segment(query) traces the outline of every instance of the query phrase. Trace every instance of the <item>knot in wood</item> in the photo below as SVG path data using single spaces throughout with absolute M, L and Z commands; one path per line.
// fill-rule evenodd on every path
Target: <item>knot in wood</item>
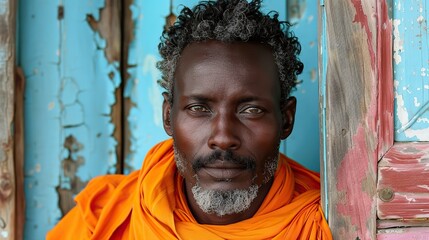
M 379 192 L 378 194 L 380 199 L 384 202 L 389 202 L 393 199 L 394 195 L 394 191 L 390 188 L 382 188 Z

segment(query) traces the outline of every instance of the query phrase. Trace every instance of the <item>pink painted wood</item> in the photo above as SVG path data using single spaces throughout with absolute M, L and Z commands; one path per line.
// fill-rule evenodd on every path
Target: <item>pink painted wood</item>
M 392 25 L 388 13 L 388 8 L 386 0 L 351 0 L 345 1 L 325 0 L 326 19 L 325 23 L 327 40 L 326 105 L 326 167 L 328 196 L 328 213 L 329 223 L 335 239 L 376 239 L 376 194 L 377 164 L 379 160 L 393 144 L 393 100 L 392 57 L 391 53 L 392 43 Z
M 396 143 L 383 158 L 379 163 L 378 174 L 378 184 L 377 189 L 378 193 L 377 204 L 377 214 L 380 219 L 402 219 L 429 218 L 429 143 L 423 142 L 416 143 L 414 142 L 408 142 L 406 143 Z
M 428 240 L 429 238 L 429 228 L 427 227 L 416 227 L 412 228 L 406 228 L 394 229 L 382 230 L 377 233 L 377 240 Z

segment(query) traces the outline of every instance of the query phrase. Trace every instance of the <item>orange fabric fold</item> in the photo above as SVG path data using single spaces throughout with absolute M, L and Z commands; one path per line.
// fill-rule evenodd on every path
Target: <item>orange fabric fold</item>
M 285 156 L 281 155 L 278 169 L 275 175 L 274 183 L 259 210 L 252 218 L 237 223 L 226 225 L 216 225 L 198 224 L 189 210 L 183 191 L 183 179 L 178 173 L 175 166 L 172 143 L 171 139 L 157 145 L 148 153 L 141 170 L 134 172 L 128 176 L 114 175 L 99 177 L 91 181 L 88 185 L 76 198 L 77 206 L 68 213 L 52 231 L 48 233 L 47 239 L 222 239 L 332 239 L 330 231 L 320 206 L 320 183 L 318 174 L 308 170 Z

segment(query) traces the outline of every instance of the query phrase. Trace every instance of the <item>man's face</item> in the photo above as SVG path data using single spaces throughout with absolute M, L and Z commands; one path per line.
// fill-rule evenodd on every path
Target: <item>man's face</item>
M 232 43 L 228 44 L 215 41 L 199 43 L 193 43 L 185 48 L 178 63 L 174 77 L 173 106 L 164 101 L 164 126 L 168 134 L 173 137 L 177 160 L 179 160 L 179 169 L 185 180 L 185 186 L 188 190 L 197 186 L 203 190 L 211 190 L 223 192 L 234 190 L 244 190 L 262 187 L 268 183 L 274 173 L 276 167 L 280 140 L 286 138 L 292 130 L 295 107 L 295 99 L 289 100 L 282 110 L 280 103 L 280 85 L 272 51 L 264 45 L 248 43 Z

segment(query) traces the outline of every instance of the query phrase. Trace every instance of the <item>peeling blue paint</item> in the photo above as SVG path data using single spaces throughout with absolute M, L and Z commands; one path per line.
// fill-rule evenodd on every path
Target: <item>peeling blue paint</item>
M 429 4 L 428 0 L 395 0 L 393 9 L 394 43 L 394 76 L 395 98 L 395 141 L 429 141 L 429 45 L 428 20 L 429 16 L 428 12 Z
M 286 154 L 314 171 L 320 171 L 320 137 L 319 114 L 318 55 L 318 3 L 314 1 L 309 1 L 299 0 L 294 3 L 300 5 L 300 18 L 290 18 L 289 20 L 293 25 L 292 29 L 294 33 L 298 38 L 301 44 L 302 50 L 299 58 L 304 64 L 304 70 L 302 74 L 298 76 L 298 80 L 302 80 L 295 91 L 291 93 L 297 98 L 297 109 L 294 127 L 293 131 L 286 141 Z
M 44 239 L 46 232 L 55 225 L 61 216 L 58 201 L 57 185 L 67 190 L 71 188 L 69 178 L 63 174 L 61 162 L 69 153 L 63 146 L 66 136 L 73 135 L 84 147 L 72 156 L 74 160 L 84 159 L 75 176 L 85 182 L 98 175 L 115 172 L 116 158 L 115 148 L 117 143 L 113 136 L 114 127 L 110 115 L 112 106 L 115 102 L 115 91 L 121 83 L 118 62 L 108 63 L 103 48 L 108 44 L 98 33 L 93 31 L 86 20 L 87 13 L 92 15 L 98 21 L 100 8 L 104 8 L 104 0 L 71 1 L 67 0 L 46 2 L 22 0 L 19 9 L 19 65 L 23 68 L 27 82 L 25 105 L 25 144 L 26 148 L 25 169 L 26 213 L 25 239 Z M 61 3 L 64 10 L 64 18 L 58 20 L 58 8 Z

